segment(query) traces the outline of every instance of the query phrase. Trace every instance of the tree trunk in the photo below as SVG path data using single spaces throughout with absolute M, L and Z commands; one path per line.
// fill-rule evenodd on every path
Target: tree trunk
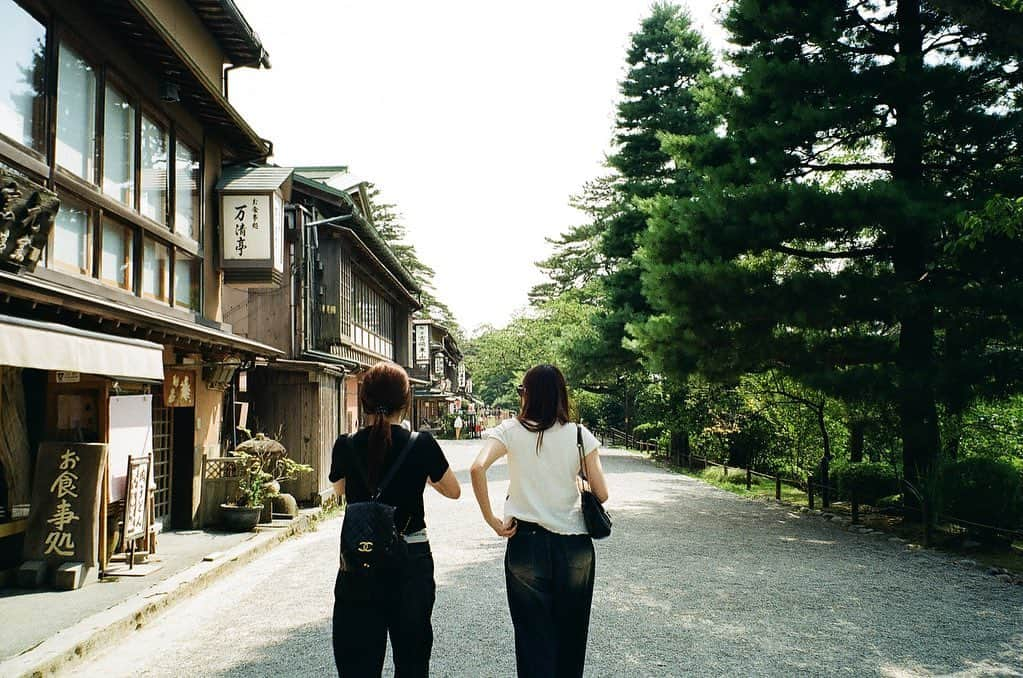
M 826 508 L 830 507 L 831 496 L 830 487 L 830 471 L 831 451 L 830 438 L 827 429 L 825 415 L 825 406 L 823 401 L 817 411 L 818 424 L 822 437 L 824 452 L 820 467 L 821 471 L 820 481 L 822 486 L 821 490 L 822 500 L 822 506 Z
M 849 431 L 850 435 L 849 442 L 849 448 L 850 462 L 855 463 L 863 462 L 864 443 L 866 422 L 861 420 L 852 420 L 849 425 Z
M 934 393 L 931 381 L 934 345 L 934 305 L 928 294 L 927 268 L 930 248 L 926 217 L 921 210 L 911 210 L 899 223 L 892 225 L 895 237 L 894 268 L 901 287 L 902 304 L 899 310 L 900 330 L 897 364 L 898 400 L 903 451 L 904 474 L 907 480 L 917 486 L 933 464 L 938 448 L 938 431 Z M 923 62 L 920 0 L 899 0 L 896 13 L 898 24 L 899 56 L 895 63 L 899 80 L 895 90 L 896 127 L 893 133 L 894 161 L 894 180 L 910 201 L 921 198 L 923 185 L 923 99 L 921 90 Z

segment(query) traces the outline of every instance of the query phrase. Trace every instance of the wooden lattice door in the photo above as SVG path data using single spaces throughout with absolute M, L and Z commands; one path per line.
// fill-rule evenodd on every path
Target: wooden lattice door
M 152 415 L 153 433 L 153 477 L 156 488 L 154 494 L 154 511 L 156 520 L 165 526 L 169 526 L 171 509 L 172 469 L 172 447 L 173 421 L 171 409 L 163 406 L 162 394 L 156 393 L 153 397 L 153 411 Z

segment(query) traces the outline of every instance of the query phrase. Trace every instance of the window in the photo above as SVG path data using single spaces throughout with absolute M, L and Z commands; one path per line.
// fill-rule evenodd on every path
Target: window
M 104 220 L 102 234 L 101 277 L 103 281 L 131 291 L 133 287 L 132 265 L 134 252 L 133 232 L 131 228 L 109 220 Z
M 170 265 L 168 247 L 146 236 L 143 243 L 142 290 L 144 296 L 162 302 L 169 302 Z
M 197 152 L 178 139 L 175 150 L 175 215 L 174 228 L 175 232 L 195 240 L 199 240 L 199 230 L 198 226 L 200 213 L 199 196 L 200 166 Z
M 186 308 L 197 312 L 199 305 L 199 261 L 182 253 L 178 250 L 175 255 L 174 272 L 174 307 Z
M 353 310 L 352 317 L 353 327 L 352 338 L 354 343 L 370 351 L 394 359 L 393 332 L 393 307 L 383 296 L 361 279 L 353 276 Z
M 0 131 L 15 141 L 41 153 L 45 151 L 45 55 L 46 33 L 44 26 L 11 0 L 0 0 L 0 41 L 3 45 L 3 57 L 0 61 Z
M 57 131 L 56 160 L 59 165 L 91 183 L 95 180 L 94 167 L 96 132 L 96 75 L 94 69 L 81 57 L 66 45 L 60 44 L 58 62 Z
M 61 196 L 61 205 L 56 217 L 48 251 L 47 266 L 54 269 L 67 271 L 78 274 L 89 275 L 92 269 L 92 230 L 91 215 L 87 207 L 65 196 Z
M 134 206 L 135 178 L 136 111 L 128 98 L 112 87 L 107 86 L 105 91 L 104 118 L 103 192 L 128 206 Z
M 166 129 L 143 114 L 141 128 L 141 214 L 161 224 L 167 224 L 169 144 Z

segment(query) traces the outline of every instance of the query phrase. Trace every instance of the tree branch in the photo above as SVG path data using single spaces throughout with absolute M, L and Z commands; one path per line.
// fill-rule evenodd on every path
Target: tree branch
M 833 252 L 808 250 L 790 247 L 782 245 L 770 247 L 770 250 L 789 255 L 813 259 L 854 259 L 883 254 L 890 252 L 890 248 L 866 248 Z

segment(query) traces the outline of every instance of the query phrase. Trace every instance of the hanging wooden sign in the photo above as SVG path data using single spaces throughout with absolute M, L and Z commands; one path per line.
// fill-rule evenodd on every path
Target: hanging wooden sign
M 163 385 L 163 402 L 166 407 L 195 407 L 195 396 L 196 374 L 193 370 L 185 370 L 165 369 L 165 377 Z

